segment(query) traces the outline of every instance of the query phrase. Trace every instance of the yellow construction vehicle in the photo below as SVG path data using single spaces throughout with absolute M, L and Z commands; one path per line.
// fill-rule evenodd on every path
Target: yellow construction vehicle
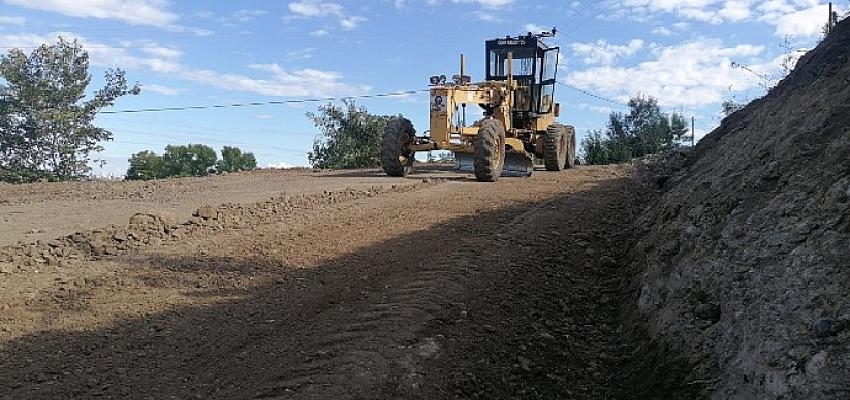
M 414 154 L 418 151 L 447 150 L 454 152 L 456 164 L 459 170 L 473 171 L 478 181 L 495 181 L 501 176 L 529 176 L 533 170 L 535 157 L 543 160 L 546 170 L 557 171 L 572 167 L 575 162 L 576 141 L 574 127 L 556 123 L 560 105 L 554 99 L 559 47 L 549 47 L 543 40 L 556 34 L 555 28 L 550 32 L 486 40 L 486 81 L 475 83 L 466 74 L 465 58 L 461 54 L 460 71 L 449 83 L 444 75 L 430 77 L 430 130 L 423 136 L 417 136 L 411 121 L 403 117 L 394 118 L 388 123 L 382 138 L 382 168 L 389 176 L 406 176 L 414 164 Z M 467 126 L 466 116 L 468 104 L 478 105 L 484 111 L 482 118 Z

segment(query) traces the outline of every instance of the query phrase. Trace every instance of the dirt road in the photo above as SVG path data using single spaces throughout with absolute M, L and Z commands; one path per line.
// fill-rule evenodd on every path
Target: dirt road
M 404 185 L 413 182 L 409 179 L 386 177 L 376 171 L 364 171 L 354 174 L 347 171 L 315 171 L 303 169 L 297 170 L 263 170 L 200 178 L 184 178 L 153 181 L 40 183 L 23 185 L 11 185 L 0 183 L 0 245 L 23 241 L 48 240 L 80 230 L 96 228 L 111 224 L 125 224 L 133 213 L 156 211 L 167 211 L 184 220 L 198 207 L 208 204 L 260 202 L 274 196 L 309 194 L 347 188 L 362 189 L 377 185 Z
M 630 221 L 642 207 L 628 167 L 583 167 L 561 173 L 536 172 L 530 179 L 505 179 L 493 184 L 477 183 L 463 176 L 432 174 L 452 180 L 405 180 L 407 187 L 362 194 L 319 193 L 282 213 L 245 213 L 241 223 L 191 231 L 177 240 L 155 243 L 120 255 L 63 266 L 15 271 L 0 276 L 0 399 L 109 398 L 296 399 L 461 398 L 631 398 L 638 395 L 624 388 L 624 367 L 639 341 L 624 332 L 617 315 L 622 296 L 630 293 L 619 260 L 627 249 Z M 333 177 L 340 187 L 371 184 L 372 172 Z M 322 177 L 309 177 L 314 193 L 322 189 Z

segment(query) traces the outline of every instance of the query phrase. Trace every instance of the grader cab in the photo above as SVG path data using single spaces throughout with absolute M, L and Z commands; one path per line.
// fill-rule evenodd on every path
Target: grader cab
M 495 181 L 502 175 L 529 176 L 533 170 L 535 157 L 542 160 L 547 170 L 558 171 L 572 167 L 575 162 L 575 132 L 573 127 L 558 124 L 559 106 L 554 97 L 558 63 L 558 47 L 550 47 L 542 40 L 555 34 L 555 29 L 550 32 L 486 40 L 486 81 L 473 83 L 466 74 L 465 57 L 461 56 L 460 74 L 453 76 L 449 83 L 444 75 L 431 77 L 430 104 L 430 129 L 425 136 L 418 136 L 410 121 L 402 116 L 388 122 L 382 140 L 382 163 L 384 171 L 391 176 L 405 176 L 411 171 L 416 151 L 447 150 L 453 152 L 459 169 L 473 171 L 478 181 Z M 467 108 L 470 104 L 483 109 L 483 118 L 467 125 Z

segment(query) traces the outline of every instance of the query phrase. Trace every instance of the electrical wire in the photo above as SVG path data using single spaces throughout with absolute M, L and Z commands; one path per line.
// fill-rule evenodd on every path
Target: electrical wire
M 566 83 L 559 81 L 556 82 L 561 85 L 588 96 L 610 103 L 625 107 L 629 107 L 629 105 L 615 100 L 611 99 L 605 97 L 588 91 Z
M 366 95 L 362 95 L 335 97 L 314 98 L 293 100 L 283 100 L 256 102 L 207 105 L 193 106 L 163 107 L 159 108 L 132 109 L 126 110 L 101 111 L 100 114 L 117 114 L 140 113 L 156 112 L 175 111 L 198 110 L 228 108 L 294 104 L 333 101 L 340 101 L 348 99 L 364 99 L 373 98 L 396 97 L 425 92 L 430 91 L 430 89 L 420 89 L 418 90 L 412 90 Z

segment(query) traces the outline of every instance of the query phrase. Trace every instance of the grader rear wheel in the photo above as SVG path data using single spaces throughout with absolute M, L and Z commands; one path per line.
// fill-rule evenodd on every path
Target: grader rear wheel
M 402 177 L 407 175 L 411 171 L 414 160 L 414 152 L 410 151 L 407 146 L 412 142 L 415 136 L 415 131 L 412 124 L 408 119 L 399 117 L 389 121 L 384 131 L 382 139 L 382 168 L 387 175 L 397 177 Z
M 566 167 L 568 160 L 568 155 L 570 148 L 570 139 L 566 129 L 563 125 L 557 124 L 552 124 L 547 128 L 546 135 L 544 139 L 544 165 L 548 171 L 560 171 Z
M 573 126 L 566 125 L 564 126 L 566 135 L 568 136 L 567 142 L 569 145 L 567 149 L 566 156 L 566 161 L 564 165 L 564 169 L 568 169 L 573 167 L 577 164 L 576 159 L 576 155 L 577 147 L 575 129 Z
M 474 172 L 477 180 L 483 182 L 495 182 L 501 175 L 505 157 L 505 131 L 503 126 L 498 120 L 492 119 L 486 119 L 481 123 L 474 142 Z

